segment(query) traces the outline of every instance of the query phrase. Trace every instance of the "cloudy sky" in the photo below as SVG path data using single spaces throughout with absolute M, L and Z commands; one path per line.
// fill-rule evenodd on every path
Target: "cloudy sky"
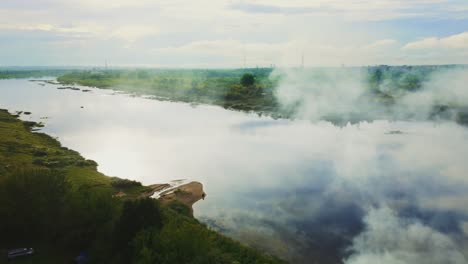
M 0 66 L 59 65 L 102 66 L 106 60 L 113 66 L 200 67 L 242 67 L 244 58 L 248 67 L 274 65 L 285 66 L 299 65 L 303 53 L 306 66 L 366 65 L 379 64 L 437 64 L 468 63 L 468 1 L 464 0 L 242 0 L 64 0 L 1 0 L 0 5 Z

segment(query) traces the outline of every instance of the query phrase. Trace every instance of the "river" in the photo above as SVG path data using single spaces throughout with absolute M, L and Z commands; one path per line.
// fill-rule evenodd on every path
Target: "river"
M 322 259 L 324 263 L 335 263 L 342 260 L 348 263 L 360 263 L 381 257 L 411 260 L 442 258 L 450 260 L 444 263 L 466 263 L 468 247 L 468 129 L 452 122 L 391 122 L 384 120 L 336 126 L 328 122 L 312 122 L 304 120 L 277 120 L 256 114 L 225 110 L 219 107 L 162 101 L 94 88 L 77 87 L 91 90 L 87 92 L 56 88 L 60 85 L 22 80 L 0 80 L 0 107 L 12 111 L 30 111 L 32 115 L 22 115 L 22 119 L 45 122 L 42 131 L 57 138 L 65 146 L 80 152 L 85 158 L 95 160 L 99 165 L 98 170 L 107 175 L 141 181 L 145 184 L 161 183 L 179 179 L 197 180 L 203 183 L 207 197 L 194 206 L 196 218 L 217 230 L 246 243 L 297 263 L 310 263 L 311 259 Z

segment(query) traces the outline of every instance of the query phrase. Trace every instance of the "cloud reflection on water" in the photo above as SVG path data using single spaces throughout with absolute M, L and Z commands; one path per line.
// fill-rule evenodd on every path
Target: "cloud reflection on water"
M 275 120 L 255 115 L 229 111 L 216 107 L 163 102 L 120 95 L 110 96 L 113 92 L 93 89 L 93 94 L 59 89 L 50 85 L 42 87 L 24 80 L 0 81 L 0 108 L 33 111 L 33 118 L 47 116 L 45 131 L 55 136 L 65 145 L 98 162 L 100 171 L 109 175 L 135 179 L 148 184 L 184 178 L 201 181 L 205 186 L 208 198 L 195 205 L 196 216 L 216 228 L 247 243 L 278 253 L 297 263 L 305 263 L 318 256 L 331 263 L 350 256 L 348 263 L 370 263 L 364 261 L 383 259 L 404 263 L 430 257 L 429 251 L 449 253 L 454 263 L 466 263 L 468 218 L 468 179 L 465 175 L 468 171 L 468 129 L 450 122 L 399 122 L 377 121 L 339 127 L 327 122 Z M 424 247 L 419 247 L 420 237 L 412 245 L 396 246 L 403 238 L 395 236 L 417 229 L 433 240 L 424 240 Z M 362 245 L 379 243 L 383 240 L 392 244 L 363 250 Z M 374 233 L 385 223 L 391 225 L 387 234 Z M 403 134 L 388 133 L 401 130 Z

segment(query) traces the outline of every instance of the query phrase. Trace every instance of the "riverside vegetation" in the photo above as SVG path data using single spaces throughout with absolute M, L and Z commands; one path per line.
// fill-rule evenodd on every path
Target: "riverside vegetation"
M 77 84 L 102 88 L 111 88 L 135 94 L 153 95 L 162 100 L 219 105 L 231 109 L 250 111 L 274 113 L 279 106 L 273 94 L 276 81 L 269 78 L 272 69 L 266 68 L 257 69 L 221 70 L 159 70 L 155 69 L 139 70 L 76 71 L 62 75 L 57 80 L 63 84 Z M 246 78 L 243 82 L 239 81 L 244 74 Z
M 110 88 L 138 95 L 151 95 L 161 100 L 165 100 L 218 105 L 228 109 L 253 112 L 270 115 L 275 118 L 292 118 L 304 102 L 300 100 L 286 107 L 280 104 L 275 95 L 275 90 L 285 77 L 285 71 L 268 68 L 255 68 L 253 69 L 221 70 L 173 70 L 149 69 L 84 70 L 68 72 L 58 77 L 60 83 L 70 85 L 76 84 L 101 88 Z M 426 66 L 383 66 L 333 69 L 338 72 L 343 71 L 349 75 L 358 75 L 364 73 L 362 94 L 365 99 L 376 104 L 379 111 L 389 111 L 393 108 L 398 108 L 399 101 L 406 95 L 424 89 L 424 84 L 430 81 L 431 74 L 440 71 L 456 69 L 466 69 L 466 66 L 458 65 Z M 427 119 L 453 118 L 459 123 L 468 125 L 468 109 L 465 105 L 435 104 Z M 333 86 L 335 76 L 326 74 L 330 69 L 300 69 L 288 69 L 295 74 L 308 73 L 310 82 L 322 83 Z M 326 116 L 322 118 L 336 123 L 359 121 L 369 119 L 365 113 L 350 113 L 350 120 L 341 120 L 343 116 Z M 453 117 L 450 113 L 457 113 Z
M 148 191 L 148 187 L 143 186 L 138 182 L 108 177 L 98 172 L 94 161 L 84 159 L 77 152 L 61 146 L 58 141 L 45 134 L 31 132 L 37 123 L 22 121 L 5 110 L 0 110 L 0 224 L 0 251 L 5 255 L 4 249 L 20 247 L 34 247 L 36 252 L 35 256 L 14 260 L 18 263 L 71 263 L 75 257 L 83 252 L 89 256 L 89 263 L 277 263 L 283 263 L 279 259 L 263 254 L 210 230 L 191 216 L 189 207 L 177 202 L 161 205 L 157 200 L 149 198 L 141 198 L 141 194 Z M 121 198 L 115 197 L 114 194 L 123 190 L 129 195 Z
M 228 109 L 253 112 L 270 115 L 275 118 L 292 118 L 304 102 L 300 100 L 286 107 L 279 102 L 275 94 L 278 85 L 284 84 L 285 71 L 270 68 L 230 69 L 129 69 L 125 68 L 107 69 L 38 68 L 0 68 L 0 79 L 19 78 L 57 77 L 58 82 L 65 85 L 79 85 L 118 90 L 133 94 L 154 96 L 157 100 L 166 100 L 193 103 L 218 105 Z M 364 73 L 362 87 L 364 96 L 369 100 L 375 102 L 382 112 L 397 106 L 399 102 L 405 95 L 422 90 L 432 74 L 441 71 L 467 69 L 467 65 L 409 66 L 382 66 L 363 67 L 312 69 L 293 68 L 285 70 L 300 75 L 307 72 L 309 81 L 333 87 L 333 81 L 334 75 L 326 75 L 327 70 L 346 71 L 345 74 L 355 75 Z M 427 118 L 453 118 L 460 124 L 468 124 L 468 107 L 464 105 L 445 104 L 434 104 L 432 110 Z M 351 120 L 338 121 L 343 118 L 339 116 L 326 116 L 322 119 L 334 122 L 356 121 L 370 119 L 359 114 L 350 113 Z

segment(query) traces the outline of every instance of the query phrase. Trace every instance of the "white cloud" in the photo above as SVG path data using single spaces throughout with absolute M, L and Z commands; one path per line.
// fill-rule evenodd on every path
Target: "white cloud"
M 71 4 L 71 5 L 84 7 L 94 9 L 114 9 L 118 8 L 139 7 L 144 7 L 152 3 L 154 3 L 154 1 L 148 0 L 102 0 L 98 1 L 92 0 L 69 0 L 67 4 Z M 58 4 L 62 1 L 57 1 Z
M 290 1 L 274 0 L 241 1 L 233 0 L 201 0 L 196 2 L 184 0 L 105 0 L 101 1 L 83 0 L 60 1 L 56 0 L 5 0 L 0 3 L 0 30 L 17 36 L 27 31 L 38 31 L 33 34 L 24 34 L 32 40 L 28 43 L 31 50 L 37 50 L 31 46 L 44 45 L 41 50 L 52 50 L 57 43 L 67 43 L 66 47 L 73 50 L 74 40 L 86 41 L 87 45 L 77 44 L 72 53 L 83 53 L 90 57 L 100 57 L 104 52 L 120 60 L 118 64 L 136 61 L 135 52 L 145 59 L 139 64 L 163 63 L 160 57 L 171 53 L 172 66 L 184 61 L 192 65 L 236 67 L 242 65 L 242 57 L 245 52 L 248 66 L 276 64 L 294 66 L 300 63 L 301 54 L 305 54 L 307 66 L 334 66 L 343 65 L 442 63 L 466 63 L 462 53 L 452 54 L 444 51 L 422 55 L 415 51 L 416 44 L 409 43 L 404 49 L 399 49 L 403 42 L 394 31 L 375 31 L 370 21 L 379 21 L 405 17 L 447 18 L 464 6 L 457 0 L 309 0 L 294 0 Z M 445 40 L 433 39 L 424 40 L 424 45 L 456 47 L 460 49 L 466 45 L 466 35 Z M 15 50 L 14 45 L 3 51 L 10 57 L 21 56 L 25 52 Z M 216 65 L 206 65 L 207 60 L 216 61 Z M 404 29 L 406 33 L 413 34 L 412 29 Z M 434 8 L 443 4 L 445 9 Z M 234 8 L 241 3 L 242 8 Z M 71 54 L 64 48 L 64 53 Z M 66 59 L 67 55 L 58 57 Z M 133 51 L 129 47 L 137 49 Z
M 364 49 L 373 49 L 385 47 L 399 43 L 397 42 L 399 41 L 392 39 L 383 39 L 385 40 L 380 40 L 372 43 L 368 45 L 364 46 Z
M 53 32 L 68 33 L 93 33 L 97 30 L 86 26 L 70 26 L 68 27 L 58 26 L 50 24 L 0 24 L 0 29 L 28 31 L 36 31 L 34 30 L 41 31 Z
M 385 20 L 404 17 L 441 16 L 441 12 L 429 12 L 429 7 L 442 3 L 450 3 L 451 0 L 356 0 L 295 0 L 291 1 L 275 0 L 256 0 L 254 1 L 235 1 L 233 6 L 239 9 L 247 12 L 301 14 L 308 13 L 312 13 L 316 15 L 336 16 L 337 15 L 346 19 L 362 21 L 371 20 Z
M 462 33 L 450 36 L 443 38 L 432 37 L 423 39 L 418 41 L 408 43 L 402 48 L 405 50 L 433 49 L 468 49 L 468 31 Z
M 104 39 L 115 38 L 131 43 L 145 37 L 157 35 L 160 32 L 157 26 L 139 25 L 134 25 L 116 26 L 112 27 L 95 24 L 88 24 L 65 26 L 61 26 L 50 24 L 0 24 L 0 29 L 23 31 L 39 31 L 71 34 L 75 35 L 84 33 L 93 35 L 94 38 Z
M 145 37 L 157 35 L 159 33 L 159 29 L 157 27 L 153 26 L 143 26 L 140 25 L 136 26 L 125 26 L 114 29 L 110 34 L 111 37 L 115 37 L 130 42 L 134 42 L 140 39 Z

